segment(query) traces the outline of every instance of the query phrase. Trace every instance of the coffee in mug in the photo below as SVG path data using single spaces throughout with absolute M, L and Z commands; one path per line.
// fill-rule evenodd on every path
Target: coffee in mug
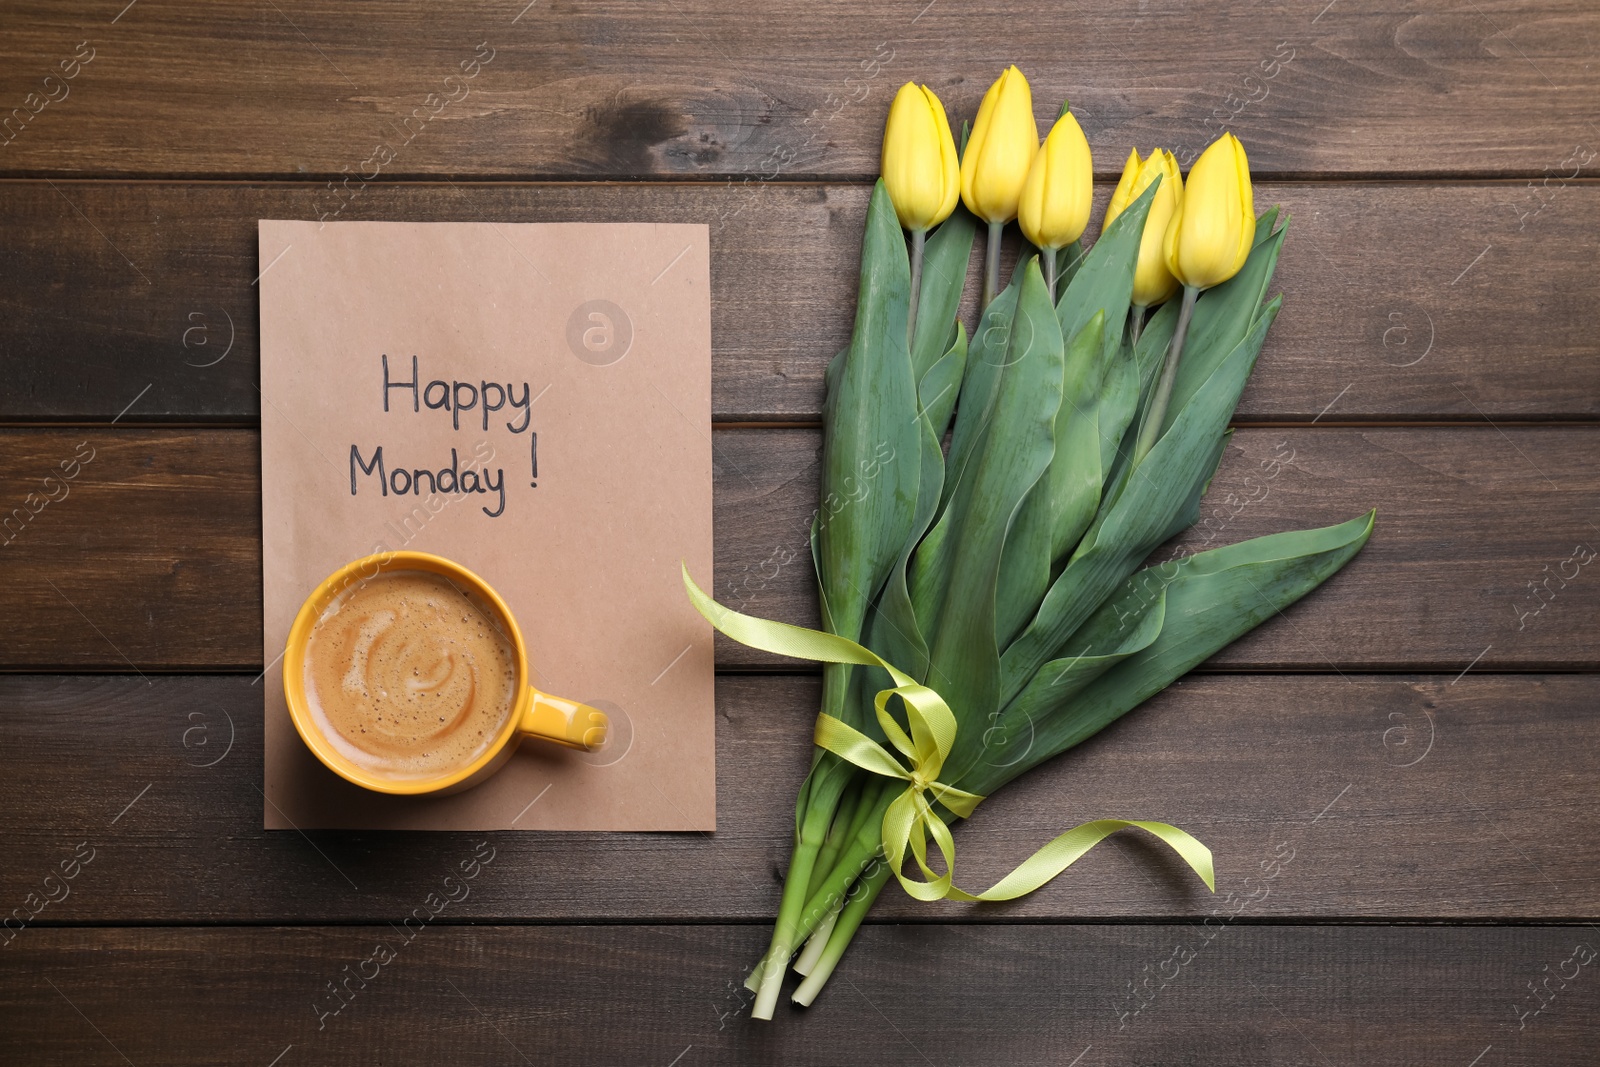
M 483 600 L 443 575 L 411 570 L 386 571 L 345 588 L 323 611 L 312 628 L 305 655 L 305 686 L 309 707 L 324 735 L 352 762 L 387 778 L 428 778 L 469 765 L 496 740 L 513 707 L 517 683 L 514 647 Z
M 328 768 L 353 783 L 378 792 L 408 795 L 452 793 L 484 781 L 509 759 L 524 736 L 588 751 L 604 744 L 609 725 L 604 712 L 579 702 L 546 693 L 529 685 L 528 649 L 511 610 L 488 583 L 459 563 L 420 551 L 381 552 L 349 563 L 324 580 L 306 599 L 291 626 L 283 660 L 284 693 L 292 722 L 309 749 Z

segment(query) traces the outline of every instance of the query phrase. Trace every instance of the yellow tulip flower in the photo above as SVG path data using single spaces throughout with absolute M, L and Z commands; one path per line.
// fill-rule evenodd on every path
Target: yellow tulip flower
M 1236 275 L 1245 263 L 1253 246 L 1256 223 L 1248 161 L 1242 145 L 1230 132 L 1208 146 L 1192 166 L 1182 195 L 1164 235 L 1164 251 L 1167 267 L 1184 288 L 1179 314 L 1157 384 L 1134 449 L 1133 464 L 1138 464 L 1149 454 L 1162 428 L 1190 322 L 1200 291 L 1221 284 Z
M 881 157 L 881 171 L 886 188 L 903 228 L 913 231 L 927 231 L 946 219 L 953 212 L 960 193 L 960 169 L 955 145 L 943 104 L 931 89 L 907 81 L 898 92 L 891 105 L 884 133 Z
M 1164 247 L 1169 270 L 1185 287 L 1197 289 L 1211 288 L 1233 277 L 1243 266 L 1253 245 L 1256 224 L 1251 181 L 1244 147 L 1231 133 L 1226 133 L 1203 152 L 1191 168 L 1183 197 L 1166 231 Z
M 1018 207 L 1018 222 L 1025 236 L 1037 247 L 1052 252 L 1078 240 L 1088 224 L 1092 194 L 1092 159 L 1090 147 L 1080 126 L 1070 111 L 1065 111 L 1058 119 L 1035 155 L 1024 185 Z
M 1040 145 L 1029 84 L 1018 68 L 1010 65 L 988 89 L 980 105 L 961 164 L 961 197 L 971 212 L 991 225 L 1007 223 L 1016 217 L 1022 190 Z
M 1003 225 L 1017 217 L 1022 191 L 1040 146 L 1029 84 L 1015 65 L 1008 67 L 984 95 L 961 159 L 961 198 L 971 212 L 989 225 L 981 306 L 986 308 L 998 291 L 1000 238 Z
M 1179 284 L 1167 265 L 1164 244 L 1170 221 L 1184 197 L 1183 179 L 1175 157 L 1170 151 L 1156 148 L 1142 161 L 1136 149 L 1132 150 L 1106 212 L 1102 232 L 1159 177 L 1160 183 L 1151 203 L 1142 234 L 1132 293 L 1132 303 L 1137 310 L 1163 303 L 1176 293 Z

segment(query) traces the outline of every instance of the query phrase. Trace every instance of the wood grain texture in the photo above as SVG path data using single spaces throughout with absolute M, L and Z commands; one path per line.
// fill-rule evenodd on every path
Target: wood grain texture
M 1596 940 L 1590 928 L 1237 928 L 1222 931 L 1195 953 L 1137 1017 L 1120 1015 L 1129 984 L 1201 942 L 1196 926 L 876 927 L 865 929 L 818 1002 L 806 1011 L 783 1004 L 772 1024 L 748 1020 L 740 975 L 765 944 L 759 927 L 497 927 L 424 929 L 408 944 L 387 924 L 366 927 L 35 931 L 12 947 L 0 985 L 0 1048 L 16 1063 L 257 1064 L 336 1063 L 585 1064 L 1070 1064 L 1080 1065 L 1413 1063 L 1468 1064 L 1492 1048 L 1493 1064 L 1590 1065 L 1600 1016 L 1593 963 L 1520 1031 L 1513 1007 L 1531 1001 L 1524 983 L 1556 970 Z M 348 980 L 348 1000 L 326 986 Z
M 1199 836 L 1217 855 L 1217 897 L 1166 851 L 1138 834 L 1118 835 L 1041 892 L 1005 906 L 922 905 L 890 886 L 873 914 L 877 920 L 1005 921 L 1109 919 L 1218 921 L 1591 919 L 1600 913 L 1600 817 L 1591 801 L 1600 785 L 1600 753 L 1590 741 L 1600 680 L 1592 676 L 1469 675 L 1453 683 L 1451 675 L 1192 676 L 1098 736 L 994 795 L 956 832 L 962 884 L 983 889 L 1049 838 L 1086 819 L 1114 816 L 1172 821 Z M 809 764 L 819 684 L 808 676 L 721 676 L 717 688 L 719 830 L 715 834 L 270 832 L 260 829 L 261 691 L 248 677 L 0 676 L 0 779 L 8 783 L 0 823 L 7 861 L 0 868 L 0 903 L 31 924 L 341 922 L 403 918 L 488 839 L 494 861 L 442 921 L 769 921 L 775 910 L 792 831 L 793 798 Z M 94 855 L 63 899 L 40 910 L 27 894 L 61 890 L 45 880 L 82 842 Z
M 1260 174 L 1539 175 L 1595 136 L 1590 102 L 1600 90 L 1600 74 L 1589 61 L 1600 16 L 1585 0 L 1491 0 L 1450 11 L 1419 1 L 1345 0 L 1333 7 L 1276 0 L 1069 7 L 1005 1 L 974 6 L 912 0 L 868 8 L 838 3 L 684 0 L 665 5 L 473 2 L 437 9 L 404 2 L 253 5 L 233 0 L 197 12 L 185 5 L 146 0 L 129 12 L 114 0 L 81 10 L 35 2 L 8 7 L 0 55 L 0 98 L 15 115 L 0 169 L 12 175 L 327 176 L 377 171 L 385 177 L 719 178 L 861 177 L 875 172 L 883 118 L 896 86 L 908 79 L 928 82 L 945 97 L 956 129 L 1006 63 L 1017 62 L 1032 79 L 1036 114 L 1048 120 L 1068 95 L 1097 148 L 1102 175 L 1116 174 L 1129 145 L 1176 144 L 1189 155 L 1228 126 L 1244 137 Z M 63 83 L 57 71 L 83 40 L 94 58 Z M 450 82 L 476 54 L 486 59 L 470 80 Z
M 1600 455 L 1589 427 L 1355 429 L 1318 427 L 1242 429 L 1235 434 L 1196 527 L 1163 552 L 1224 544 L 1286 529 L 1328 525 L 1377 507 L 1378 529 L 1360 557 L 1316 593 L 1223 652 L 1211 665 L 1232 669 L 1313 670 L 1594 669 L 1600 659 L 1591 636 L 1600 618 L 1600 585 L 1588 564 L 1600 539 L 1591 511 L 1600 485 Z M 0 612 L 27 621 L 0 644 L 0 665 L 13 668 L 134 670 L 261 669 L 258 436 L 251 430 L 161 430 L 116 428 L 0 430 L 0 497 L 7 579 L 0 587 Z M 817 430 L 725 430 L 715 433 L 715 596 L 741 611 L 816 626 L 816 605 L 806 537 L 815 503 Z M 57 502 L 44 502 L 48 476 L 82 447 L 95 450 Z M 780 660 L 719 639 L 718 663 L 728 668 L 776 666 Z
M 1600 363 L 1590 358 L 1600 316 L 1592 294 L 1600 280 L 1591 242 L 1569 236 L 1600 231 L 1600 186 L 1582 180 L 1531 190 L 1516 183 L 1270 184 L 1257 188 L 1257 204 L 1282 203 L 1294 219 L 1275 285 L 1288 296 L 1238 412 L 1242 422 L 1591 419 L 1600 413 Z M 6 366 L 0 421 L 251 423 L 259 418 L 258 347 L 256 219 L 315 218 L 339 205 L 321 184 L 13 182 L 0 199 L 0 354 Z M 859 185 L 493 185 L 439 184 L 371 185 L 336 216 L 342 219 L 527 222 L 636 220 L 707 224 L 711 229 L 715 417 L 725 421 L 818 419 L 825 361 L 848 341 L 868 189 Z M 1096 218 L 1110 192 L 1100 186 Z

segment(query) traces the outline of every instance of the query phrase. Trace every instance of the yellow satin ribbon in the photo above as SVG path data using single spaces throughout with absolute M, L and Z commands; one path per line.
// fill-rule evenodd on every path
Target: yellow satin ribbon
M 1213 860 L 1210 850 L 1191 835 L 1166 823 L 1105 818 L 1080 825 L 1050 841 L 984 893 L 971 894 L 953 885 L 954 847 L 949 828 L 933 807 L 934 800 L 959 817 L 969 817 L 983 797 L 937 781 L 957 733 L 957 720 L 945 701 L 932 688 L 922 685 L 864 647 L 840 636 L 744 615 L 720 605 L 695 585 L 684 565 L 683 581 L 692 604 L 717 630 L 747 646 L 799 659 L 882 667 L 896 684 L 875 694 L 875 712 L 887 738 L 909 764 L 909 768 L 877 742 L 845 722 L 826 714 L 818 715 L 814 744 L 871 773 L 906 781 L 906 790 L 887 807 L 882 824 L 883 849 L 892 872 L 908 894 L 920 900 L 1000 901 L 1021 897 L 1049 882 L 1107 836 L 1128 826 L 1143 829 L 1169 845 L 1215 892 Z M 906 707 L 909 736 L 886 710 L 889 699 L 898 695 Z M 943 857 L 945 872 L 939 875 L 927 862 L 927 838 L 931 836 Z M 927 882 L 908 878 L 902 869 L 908 848 Z

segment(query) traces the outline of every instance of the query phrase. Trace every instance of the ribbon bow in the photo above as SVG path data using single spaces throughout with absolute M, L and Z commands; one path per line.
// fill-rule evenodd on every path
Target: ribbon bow
M 897 686 L 879 691 L 874 700 L 877 718 L 887 738 L 909 763 L 909 769 L 871 738 L 841 720 L 823 713 L 818 718 L 813 742 L 866 771 L 908 782 L 905 791 L 891 802 L 883 818 L 883 839 L 886 857 L 909 895 L 929 901 L 955 895 L 958 900 L 966 895 L 952 885 L 953 845 L 949 829 L 932 806 L 935 800 L 959 817 L 967 818 L 984 798 L 938 781 L 945 759 L 953 746 L 957 726 L 954 714 L 934 690 L 918 683 L 859 645 L 855 646 L 890 673 Z M 939 875 L 926 864 L 926 838 L 931 834 L 944 857 L 946 873 Z M 928 881 L 907 880 L 901 873 L 907 844 Z M 906 706 L 909 737 L 886 709 L 891 696 L 900 696 Z
M 1051 840 L 986 892 L 971 894 L 953 885 L 954 847 L 950 830 L 933 806 L 935 801 L 960 818 L 967 818 L 984 798 L 937 780 L 957 734 L 956 716 L 935 690 L 916 681 L 863 646 L 840 636 L 745 615 L 722 606 L 699 589 L 683 566 L 683 581 L 692 604 L 717 630 L 747 646 L 782 655 L 808 660 L 882 667 L 896 684 L 875 694 L 876 717 L 890 743 L 905 757 L 906 765 L 867 735 L 832 715 L 819 714 L 814 736 L 814 744 L 869 772 L 907 782 L 905 791 L 891 802 L 883 817 L 882 840 L 889 867 L 909 895 L 922 900 L 999 901 L 1024 896 L 1050 881 L 1107 836 L 1128 826 L 1144 829 L 1174 849 L 1214 893 L 1214 871 L 1211 850 L 1187 833 L 1166 823 L 1106 818 L 1082 824 Z M 887 710 L 889 699 L 899 695 L 906 709 L 909 736 Z M 939 875 L 927 862 L 927 838 L 931 836 L 943 857 L 945 872 Z M 927 881 L 907 878 L 902 868 L 908 848 Z

